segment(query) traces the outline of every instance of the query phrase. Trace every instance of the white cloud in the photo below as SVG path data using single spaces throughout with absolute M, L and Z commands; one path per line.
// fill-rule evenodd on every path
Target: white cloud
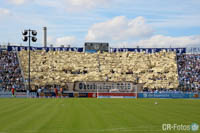
M 65 4 L 67 8 L 67 9 L 72 10 L 76 10 L 89 9 L 94 8 L 98 6 L 99 7 L 104 7 L 108 5 L 112 0 L 62 0 Z
M 41 6 L 53 7 L 62 8 L 63 6 L 61 2 L 61 0 L 34 0 L 35 3 Z
M 12 3 L 10 4 L 21 5 L 28 1 L 29 0 L 8 0 L 8 2 Z
M 50 36 L 47 36 L 47 44 L 55 44 L 55 40 L 54 37 Z M 44 44 L 44 39 L 43 37 L 41 44 Z
M 55 45 L 56 39 L 54 37 L 50 36 L 47 35 L 47 45 L 50 46 L 51 44 Z M 43 47 L 44 43 L 44 36 L 42 34 L 42 40 L 41 38 L 40 43 Z
M 0 16 L 6 16 L 11 14 L 10 10 L 4 8 L 0 8 Z
M 61 9 L 63 8 L 68 10 L 71 11 L 80 11 L 90 9 L 97 7 L 106 7 L 114 0 L 55 0 L 57 1 L 53 0 L 31 0 L 33 1 L 29 0 L 9 0 L 9 2 L 16 5 L 20 5 L 26 3 L 28 2 L 26 1 L 35 2 L 37 4 L 44 6 L 55 7 Z
M 160 35 L 156 35 L 148 39 L 137 41 L 139 42 L 133 43 L 131 46 L 129 43 L 129 46 L 134 47 L 138 46 L 142 47 L 151 48 L 161 48 L 178 47 L 199 47 L 200 45 L 200 35 L 192 36 L 173 37 Z
M 132 39 L 130 40 L 147 37 L 152 35 L 153 33 L 153 29 L 147 24 L 146 23 L 144 18 L 140 16 L 141 17 L 137 17 L 134 19 L 130 20 L 128 19 L 124 16 L 119 16 L 105 22 L 95 24 L 89 28 L 88 35 L 87 33 L 86 40 L 89 41 L 111 41 L 109 40 L 120 41 L 127 40 Z
M 71 46 L 75 44 L 76 42 L 76 38 L 73 36 L 64 36 L 66 37 L 61 37 L 56 39 L 56 43 L 55 41 L 56 46 L 58 46 L 65 45 L 63 46 L 71 45 Z
M 174 28 L 182 28 L 195 27 L 199 27 L 200 25 L 200 15 L 198 14 L 192 14 L 190 15 L 184 15 L 180 16 L 176 15 L 172 17 L 161 19 L 153 20 L 152 18 L 153 22 L 150 24 L 154 27 L 161 28 L 169 28 L 167 27 Z

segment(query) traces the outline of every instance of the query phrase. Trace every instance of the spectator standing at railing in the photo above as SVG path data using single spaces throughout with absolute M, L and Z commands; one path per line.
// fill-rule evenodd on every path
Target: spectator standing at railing
M 12 91 L 12 97 L 15 97 L 15 90 L 12 86 L 11 93 Z
M 60 91 L 62 97 L 63 95 L 63 88 L 61 86 Z
M 58 97 L 58 90 L 55 86 L 54 91 L 56 98 Z
M 37 96 L 39 99 L 41 92 L 41 88 L 38 88 L 37 92 Z
M 27 93 L 27 97 L 30 97 L 30 92 L 28 88 L 26 92 Z

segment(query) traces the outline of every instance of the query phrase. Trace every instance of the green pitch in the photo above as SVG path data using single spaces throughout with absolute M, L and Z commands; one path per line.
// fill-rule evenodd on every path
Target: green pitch
M 166 123 L 169 124 L 184 124 L 189 125 L 193 123 L 197 123 L 200 124 L 200 100 L 172 99 L 101 99 L 18 99 L 12 98 L 14 99 L 0 99 L 0 133 L 144 133 L 155 132 L 157 133 L 162 132 L 162 124 Z M 178 132 L 180 131 L 169 131 L 171 133 Z M 159 104 L 155 105 L 156 100 Z

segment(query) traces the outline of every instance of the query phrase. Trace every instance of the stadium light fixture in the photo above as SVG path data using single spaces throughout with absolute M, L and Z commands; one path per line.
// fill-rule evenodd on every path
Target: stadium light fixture
M 29 41 L 28 40 L 28 37 L 27 36 L 23 36 L 22 40 L 25 42 Z
M 36 37 L 32 37 L 32 42 L 36 42 L 37 40 L 37 38 Z
M 37 36 L 37 32 L 34 30 L 32 30 L 32 34 L 33 36 Z
M 30 30 L 25 30 L 22 32 L 23 38 L 22 40 L 25 42 L 29 41 L 29 58 L 28 63 L 29 61 L 28 65 L 28 69 L 29 67 L 28 72 L 28 76 L 29 74 L 28 80 L 29 92 L 31 88 L 30 83 L 30 62 L 31 58 L 30 53 L 30 49 L 31 41 L 34 42 L 38 41 L 37 40 L 36 35 L 37 37 L 37 31 L 35 30 L 28 29 Z
M 26 36 L 27 34 L 28 36 L 28 30 L 24 30 L 22 33 L 22 35 Z

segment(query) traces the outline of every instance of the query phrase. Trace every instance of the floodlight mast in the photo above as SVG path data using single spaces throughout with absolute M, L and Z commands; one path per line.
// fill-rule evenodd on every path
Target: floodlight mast
M 38 39 L 34 36 L 37 36 L 37 32 L 38 31 L 34 30 L 28 29 L 30 30 L 24 30 L 22 33 L 23 37 L 24 35 L 23 41 L 25 42 L 29 41 L 29 52 L 28 67 L 28 84 L 29 88 L 28 88 L 30 92 L 31 88 L 30 81 L 31 80 L 30 77 L 30 64 L 31 58 L 30 49 L 31 45 L 30 47 L 31 43 L 31 41 L 34 42 L 38 41 L 36 40 Z

